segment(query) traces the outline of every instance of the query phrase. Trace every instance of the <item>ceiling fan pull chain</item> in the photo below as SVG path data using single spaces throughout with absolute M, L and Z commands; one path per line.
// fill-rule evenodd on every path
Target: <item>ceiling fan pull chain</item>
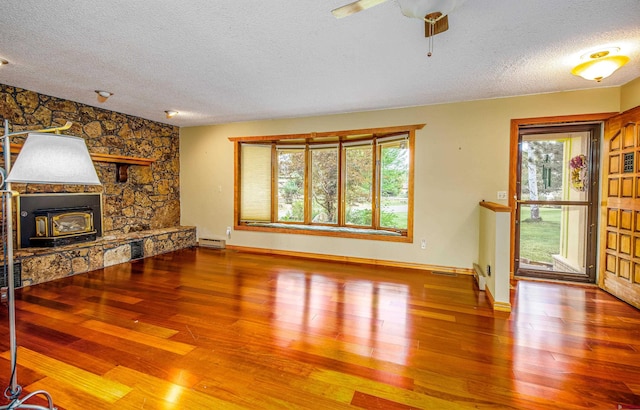
M 432 20 L 428 20 L 429 26 L 429 50 L 427 54 L 428 57 L 431 57 L 433 52 L 433 38 L 435 34 L 434 35 L 435 22 Z

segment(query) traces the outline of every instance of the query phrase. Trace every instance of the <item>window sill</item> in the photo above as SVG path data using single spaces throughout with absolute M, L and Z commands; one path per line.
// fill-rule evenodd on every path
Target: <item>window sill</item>
M 236 230 L 256 231 L 276 233 L 296 234 L 350 238 L 411 243 L 413 239 L 400 233 L 383 230 L 377 230 L 360 228 L 337 227 L 313 225 L 301 225 L 278 223 L 243 223 L 235 226 Z

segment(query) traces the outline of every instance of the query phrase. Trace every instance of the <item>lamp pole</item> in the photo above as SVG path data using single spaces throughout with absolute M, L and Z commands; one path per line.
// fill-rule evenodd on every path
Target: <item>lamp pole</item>
M 3 211 L 5 219 L 6 236 L 5 251 L 6 249 L 5 262 L 7 264 L 8 310 L 11 364 L 11 374 L 10 385 L 5 392 L 5 396 L 11 401 L 8 405 L 0 406 L 0 410 L 26 409 L 45 410 L 55 410 L 51 396 L 47 392 L 42 390 L 33 392 L 22 399 L 18 399 L 23 389 L 18 385 L 17 378 L 17 342 L 16 329 L 15 306 L 14 255 L 13 242 L 13 213 L 12 202 L 14 194 L 11 190 L 11 182 L 5 182 L 5 189 L 1 192 L 6 198 Z M 6 175 L 8 175 L 11 167 L 10 138 L 11 135 L 21 134 L 27 132 L 21 132 L 10 134 L 8 120 L 4 120 L 3 152 Z M 38 394 L 44 395 L 48 402 L 48 407 L 36 405 L 25 404 L 25 401 Z
M 5 181 L 6 199 L 4 211 L 5 216 L 6 238 L 6 242 L 5 246 L 6 252 L 7 275 L 8 297 L 8 310 L 10 329 L 9 328 L 11 363 L 10 395 L 16 394 L 16 390 L 18 390 L 16 365 L 17 344 L 16 339 L 15 316 L 15 292 L 13 236 L 13 226 L 11 183 Z M 10 172 L 10 141 L 8 120 L 4 120 L 4 131 L 3 150 L 5 169 L 5 176 Z

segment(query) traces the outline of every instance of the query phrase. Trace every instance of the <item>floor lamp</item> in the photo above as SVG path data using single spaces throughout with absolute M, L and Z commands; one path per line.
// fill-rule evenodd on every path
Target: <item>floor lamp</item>
M 20 399 L 22 388 L 17 382 L 17 348 L 15 306 L 15 289 L 13 243 L 13 201 L 19 194 L 11 189 L 11 183 L 101 185 L 83 138 L 57 134 L 61 130 L 67 129 L 72 125 L 68 121 L 64 126 L 37 131 L 25 131 L 9 132 L 9 123 L 5 119 L 3 139 L 4 167 L 7 175 L 5 186 L 1 191 L 5 205 L 3 209 L 5 220 L 6 237 L 5 250 L 5 261 L 8 280 L 7 299 L 9 316 L 11 368 L 10 386 L 5 390 L 5 396 L 11 403 L 0 406 L 0 410 L 26 409 L 47 410 L 55 410 L 51 396 L 44 390 L 35 391 Z M 10 139 L 12 135 L 29 134 L 18 155 L 13 166 L 11 166 L 11 152 Z M 48 407 L 26 403 L 31 397 L 42 395 L 48 402 Z M 56 131 L 56 135 L 45 134 Z

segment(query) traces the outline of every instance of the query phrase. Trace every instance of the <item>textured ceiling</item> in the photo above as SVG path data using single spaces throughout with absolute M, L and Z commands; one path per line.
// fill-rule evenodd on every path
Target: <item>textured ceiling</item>
M 273 118 L 283 118 L 411 106 L 621 85 L 640 76 L 640 0 L 467 0 L 449 15 L 449 31 L 434 37 L 434 55 L 428 59 L 423 21 L 404 17 L 394 0 L 342 19 L 335 19 L 329 11 L 350 0 L 298 0 L 292 1 L 236 0 L 142 1 L 120 0 L 84 1 L 3 0 L 0 12 L 0 56 L 11 63 L 0 68 L 0 83 L 180 126 L 188 126 Z M 590 82 L 569 74 L 581 54 L 608 46 L 619 46 L 632 61 L 602 83 Z M 95 89 L 109 90 L 115 94 L 104 104 L 96 102 Z M 165 119 L 163 110 L 178 110 L 180 115 L 170 120 Z

